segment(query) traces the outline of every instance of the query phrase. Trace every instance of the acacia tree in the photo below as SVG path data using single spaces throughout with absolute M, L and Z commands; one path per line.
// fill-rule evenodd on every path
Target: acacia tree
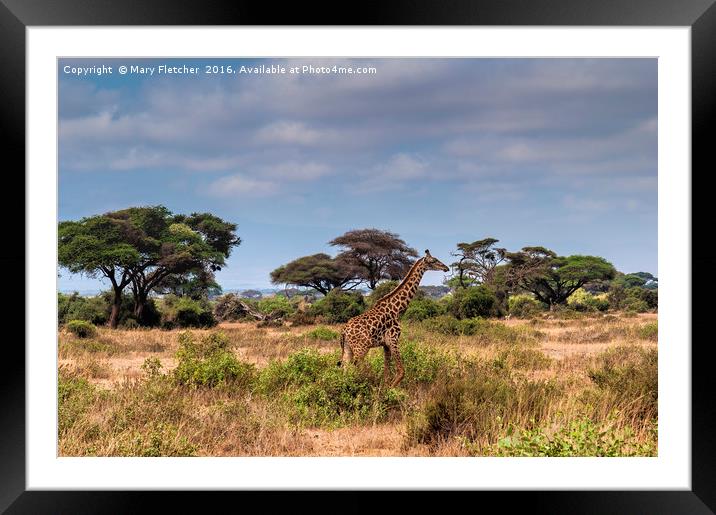
M 225 221 L 209 213 L 194 213 L 190 215 L 174 215 L 163 206 L 131 208 L 111 213 L 107 215 L 129 225 L 135 229 L 137 235 L 132 244 L 141 251 L 141 260 L 131 268 L 131 286 L 135 301 L 134 316 L 141 322 L 149 293 L 162 285 L 164 281 L 173 276 L 187 274 L 206 275 L 221 270 L 230 254 L 232 247 L 239 245 L 241 241 L 235 234 L 236 225 Z
M 499 240 L 492 238 L 487 238 L 470 243 L 462 242 L 457 244 L 457 250 L 451 254 L 459 259 L 450 265 L 456 274 L 458 284 L 462 289 L 476 282 L 483 284 L 491 281 L 495 268 L 506 259 L 506 249 L 495 247 Z
M 112 285 L 113 297 L 109 323 L 112 328 L 116 328 L 122 300 L 122 292 L 132 279 L 131 271 L 141 260 L 140 252 L 130 243 L 131 237 L 129 227 L 103 215 L 83 218 L 79 221 L 63 221 L 58 224 L 58 263 L 73 273 L 78 273 L 93 277 L 106 277 Z
M 565 257 L 557 256 L 554 252 L 543 247 L 524 247 L 521 252 L 507 254 L 510 263 L 506 274 L 511 285 L 519 287 L 534 294 L 537 299 L 552 308 L 554 305 L 566 303 L 567 299 L 578 289 L 588 282 L 611 279 L 615 276 L 616 271 L 612 264 L 600 257 L 575 255 Z
M 114 295 L 110 326 L 116 327 L 123 289 L 130 283 L 134 297 L 134 315 L 140 323 L 149 293 L 169 278 L 189 274 L 204 274 L 220 270 L 233 247 L 240 244 L 240 239 L 235 234 L 236 226 L 208 213 L 195 213 L 189 216 L 173 214 L 163 206 L 129 208 L 83 219 L 78 222 L 67 221 L 59 224 L 59 263 L 73 272 L 107 277 L 112 284 Z
M 329 245 L 341 247 L 344 249 L 338 256 L 356 269 L 356 278 L 365 283 L 373 290 L 381 279 L 398 280 L 403 278 L 418 255 L 417 251 L 409 246 L 396 234 L 372 228 L 364 229 L 348 231 L 343 235 L 330 241 Z
M 335 288 L 351 289 L 361 283 L 360 279 L 356 279 L 357 271 L 353 264 L 341 257 L 333 258 L 323 252 L 313 255 L 305 256 L 292 261 L 272 271 L 270 275 L 272 284 L 285 284 L 311 288 L 325 295 Z

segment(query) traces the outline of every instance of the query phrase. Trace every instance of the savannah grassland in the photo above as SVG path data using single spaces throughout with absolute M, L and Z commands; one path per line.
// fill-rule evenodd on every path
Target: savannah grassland
M 544 314 L 533 319 L 473 320 L 469 329 L 444 326 L 434 321 L 402 322 L 401 351 L 407 374 L 398 389 L 382 386 L 383 350 L 372 348 L 364 368 L 337 368 L 340 326 L 257 327 L 253 322 L 223 323 L 211 330 L 99 329 L 94 337 L 80 338 L 61 328 L 58 348 L 59 454 L 63 456 L 655 456 L 657 452 L 657 315 L 612 313 L 563 319 Z

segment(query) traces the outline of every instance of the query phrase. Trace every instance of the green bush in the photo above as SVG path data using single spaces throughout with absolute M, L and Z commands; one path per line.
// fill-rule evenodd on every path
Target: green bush
M 464 319 L 458 319 L 450 315 L 442 315 L 430 319 L 424 320 L 422 326 L 428 330 L 442 334 L 458 336 L 462 335 L 467 336 L 471 336 L 485 331 L 485 329 L 493 327 L 492 323 L 486 320 L 480 318 Z M 500 327 L 505 327 L 500 324 Z
M 275 295 L 271 297 L 262 298 L 257 305 L 259 311 L 264 314 L 279 318 L 280 317 L 284 317 L 292 314 L 295 310 L 294 305 L 285 296 L 279 295 Z
M 319 326 L 314 329 L 304 334 L 307 337 L 320 340 L 334 340 L 340 338 L 340 333 L 333 330 L 327 327 L 323 326 Z
M 161 375 L 160 371 L 163 366 L 159 358 L 154 357 L 150 357 L 145 359 L 141 367 L 147 378 L 153 378 L 157 377 Z
M 192 386 L 205 386 L 210 387 L 230 383 L 235 386 L 248 387 L 254 379 L 255 369 L 253 365 L 239 361 L 228 348 L 228 340 L 222 333 L 210 333 L 197 341 L 191 332 L 186 331 L 179 335 L 179 348 L 176 354 L 178 363 L 174 373 L 174 379 L 178 384 Z
M 608 350 L 597 357 L 595 366 L 588 371 L 589 377 L 600 389 L 610 391 L 615 397 L 620 406 L 642 419 L 657 418 L 658 412 L 658 355 L 656 349 L 646 349 L 636 346 L 620 346 Z
M 108 307 L 103 297 L 82 297 L 76 292 L 70 295 L 58 293 L 58 322 L 61 326 L 71 320 L 83 320 L 96 325 L 104 325 L 109 320 L 109 312 Z
M 603 294 L 599 295 L 594 295 L 588 292 L 583 288 L 579 288 L 568 298 L 567 303 L 569 306 L 578 311 L 606 311 L 609 307 L 609 302 L 607 296 Z
M 214 316 L 213 311 L 206 301 L 200 301 L 194 300 L 188 297 L 178 297 L 174 295 L 167 295 L 162 299 L 161 314 L 161 321 L 162 327 L 166 329 L 194 327 L 196 328 L 207 327 L 213 327 L 217 325 L 217 321 Z
M 84 320 L 72 320 L 66 323 L 66 329 L 72 333 L 76 336 L 80 338 L 90 338 L 96 336 L 97 330 L 95 326 L 91 323 Z
M 328 293 L 328 295 L 314 303 L 309 310 L 310 314 L 321 317 L 326 323 L 345 323 L 351 318 L 364 312 L 366 307 L 364 298 L 359 292 L 345 292 L 335 289 Z
M 633 287 L 626 290 L 627 303 L 632 299 L 636 299 L 645 303 L 647 307 L 647 310 L 655 310 L 658 306 L 658 290 L 654 289 L 649 289 L 641 287 Z
M 645 312 L 651 310 L 656 310 L 658 307 L 658 290 L 639 287 L 626 288 L 622 285 L 617 284 L 613 284 L 610 288 L 609 292 L 607 296 L 611 309 L 618 309 L 636 312 Z
M 565 457 L 576 456 L 599 457 L 636 456 L 656 456 L 656 442 L 647 441 L 642 443 L 635 436 L 630 428 L 619 429 L 612 427 L 599 427 L 588 416 L 573 421 L 548 435 L 542 428 L 530 429 L 521 429 L 515 435 L 512 427 L 509 428 L 507 437 L 502 438 L 493 446 L 491 454 L 496 456 L 525 457 Z
M 121 324 L 121 328 L 129 330 L 138 329 L 140 326 L 136 319 L 132 318 L 128 318 L 124 320 L 125 321 Z
M 509 297 L 508 302 L 508 310 L 511 315 L 517 317 L 531 317 L 543 310 L 542 304 L 530 295 L 524 294 L 520 294 Z
M 365 420 L 379 420 L 384 418 L 405 400 L 405 395 L 400 389 L 380 389 L 378 376 L 374 374 L 367 374 L 352 366 L 336 367 L 337 354 L 333 353 L 329 354 L 322 354 L 313 349 L 303 349 L 292 354 L 282 361 L 273 361 L 259 373 L 256 389 L 258 393 L 277 399 L 285 405 L 285 411 L 292 422 L 310 426 L 336 427 L 353 422 Z
M 445 313 L 445 309 L 443 305 L 427 297 L 417 299 L 413 299 L 404 313 L 402 318 L 406 320 L 420 321 L 438 316 Z
M 459 319 L 463 319 L 479 317 L 486 317 L 494 314 L 494 308 L 496 307 L 497 299 L 495 295 L 490 289 L 482 285 L 457 290 L 452 296 L 448 309 L 449 313 Z
M 643 313 L 649 311 L 649 305 L 645 301 L 635 297 L 627 297 L 621 304 L 622 309 L 638 313 Z
M 443 315 L 425 320 L 421 324 L 424 329 L 442 334 L 458 336 L 464 334 L 465 325 L 458 319 L 451 315 Z

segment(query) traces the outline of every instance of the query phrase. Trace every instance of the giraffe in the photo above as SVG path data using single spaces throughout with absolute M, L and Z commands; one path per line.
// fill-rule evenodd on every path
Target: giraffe
M 395 362 L 396 374 L 390 386 L 395 386 L 400 383 L 404 375 L 404 370 L 398 347 L 398 342 L 401 331 L 399 321 L 400 316 L 407 308 L 410 302 L 417 292 L 419 284 L 424 273 L 429 270 L 434 270 L 448 272 L 449 268 L 439 260 L 431 256 L 429 250 L 425 250 L 425 256 L 416 261 L 400 284 L 388 294 L 376 302 L 372 307 L 362 314 L 352 318 L 348 321 L 341 334 L 342 357 L 338 365 L 349 362 L 358 363 L 372 347 L 383 347 L 384 359 L 383 382 L 388 383 L 390 371 L 391 357 Z

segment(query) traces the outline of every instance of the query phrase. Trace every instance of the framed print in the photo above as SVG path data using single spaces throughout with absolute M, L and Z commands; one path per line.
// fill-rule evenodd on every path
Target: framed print
M 517 6 L 490 3 L 381 9 L 357 14 L 350 27 L 301 15 L 310 25 L 280 27 L 294 12 L 263 14 L 254 6 L 197 8 L 95 4 L 88 10 L 69 0 L 50 10 L 32 2 L 2 6 L 5 134 L 25 170 L 27 260 L 7 259 L 8 266 L 26 271 L 26 347 L 14 361 L 25 365 L 5 375 L 3 505 L 11 514 L 88 506 L 139 507 L 139 490 L 466 490 L 483 495 L 513 495 L 548 512 L 610 510 L 710 513 L 714 506 L 711 384 L 704 347 L 691 341 L 709 317 L 697 283 L 712 261 L 696 231 L 710 227 L 698 184 L 711 157 L 705 131 L 713 117 L 715 7 L 696 0 L 679 7 L 621 5 L 596 11 L 589 2 Z

